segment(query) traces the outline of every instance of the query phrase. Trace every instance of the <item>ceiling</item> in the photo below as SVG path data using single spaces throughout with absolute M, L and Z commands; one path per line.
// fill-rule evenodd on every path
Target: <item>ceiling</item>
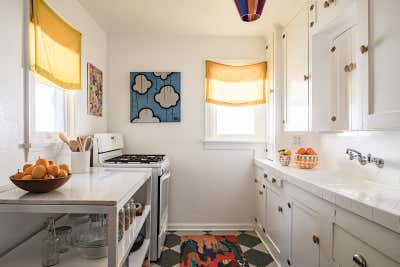
M 255 22 L 248 23 L 242 22 L 239 16 L 233 0 L 112 0 L 78 0 L 81 4 L 106 32 L 171 34 L 182 35 L 213 35 L 236 36 L 265 36 L 269 29 L 275 24 L 285 25 L 294 16 L 307 0 L 267 0 L 262 18 Z

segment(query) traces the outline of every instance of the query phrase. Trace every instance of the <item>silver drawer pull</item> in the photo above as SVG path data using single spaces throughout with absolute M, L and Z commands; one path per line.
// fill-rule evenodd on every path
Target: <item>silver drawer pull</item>
M 367 267 L 367 262 L 365 258 L 360 254 L 354 254 L 353 257 L 353 262 L 355 262 L 358 266 L 363 267 Z

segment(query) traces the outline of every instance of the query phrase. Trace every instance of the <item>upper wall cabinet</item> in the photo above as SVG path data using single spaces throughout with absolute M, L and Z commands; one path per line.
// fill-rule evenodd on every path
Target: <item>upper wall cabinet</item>
M 396 28 L 400 21 L 398 14 L 400 7 L 400 0 L 317 0 L 309 2 L 285 28 L 283 54 L 284 88 L 284 130 L 289 131 L 338 131 L 361 130 L 400 130 L 400 91 L 397 87 L 400 82 L 398 67 L 400 60 L 400 32 Z
M 331 20 L 323 19 L 323 15 L 318 17 L 322 20 L 317 22 L 317 29 L 314 29 L 310 35 L 310 39 L 312 56 L 311 66 L 312 78 L 312 100 L 311 129 L 314 131 L 334 131 L 357 130 L 362 129 L 362 93 L 358 82 L 360 71 L 358 64 L 360 56 L 359 49 L 359 23 L 357 19 L 358 5 L 355 1 L 344 6 L 344 2 L 339 2 L 343 5 L 332 6 L 337 2 L 327 2 L 320 10 L 324 10 Z M 329 9 L 329 15 L 326 9 Z M 340 14 L 336 13 L 340 10 Z
M 361 87 L 365 89 L 364 96 L 364 128 L 369 130 L 376 129 L 383 129 L 396 130 L 400 129 L 400 92 L 399 88 L 400 80 L 399 64 L 400 60 L 400 31 L 397 29 L 400 22 L 399 10 L 400 12 L 400 0 L 358 0 L 361 2 L 360 15 L 361 20 L 360 27 L 361 35 L 358 54 L 362 55 L 360 64 L 361 70 Z
M 284 79 L 284 127 L 285 131 L 309 131 L 309 39 L 308 35 L 309 31 L 309 11 L 308 7 L 304 7 L 299 13 L 287 26 L 284 30 L 283 39 L 283 57 Z

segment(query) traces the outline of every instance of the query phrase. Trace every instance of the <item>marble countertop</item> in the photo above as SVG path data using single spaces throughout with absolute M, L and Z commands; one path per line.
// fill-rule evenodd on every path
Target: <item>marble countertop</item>
M 396 186 L 381 184 L 365 178 L 353 176 L 344 176 L 317 168 L 310 170 L 299 169 L 294 167 L 284 167 L 279 164 L 266 159 L 256 158 L 255 163 L 257 166 L 270 171 L 284 181 L 291 183 L 313 194 L 342 208 L 350 211 L 358 215 L 385 226 L 399 233 L 400 233 L 400 186 Z
M 113 205 L 117 203 L 131 192 L 137 191 L 151 176 L 151 169 L 139 168 L 91 168 L 90 173 L 80 174 L 73 174 L 70 179 L 66 184 L 54 191 L 42 194 L 33 194 L 20 189 L 13 185 L 10 190 L 0 193 L 0 204 L 51 205 L 102 205 L 106 206 Z

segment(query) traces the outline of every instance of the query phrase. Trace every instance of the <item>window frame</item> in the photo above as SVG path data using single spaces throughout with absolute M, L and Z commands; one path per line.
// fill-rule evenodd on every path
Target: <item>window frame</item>
M 206 149 L 252 149 L 256 146 L 261 144 L 264 145 L 267 143 L 267 104 L 261 104 L 253 107 L 259 107 L 259 109 L 256 108 L 254 116 L 255 122 L 255 135 L 217 135 L 217 104 L 206 103 L 204 99 L 205 113 L 205 130 L 203 142 Z M 259 59 L 251 60 L 247 59 L 243 60 L 232 60 L 212 59 L 208 58 L 203 61 L 210 60 L 224 64 L 238 65 L 251 64 L 255 64 L 266 59 Z M 205 78 L 204 80 L 204 89 L 205 87 Z M 204 93 L 205 95 L 205 88 Z
M 29 141 L 28 150 L 39 150 L 44 148 L 49 149 L 58 149 L 58 146 L 61 142 L 58 136 L 59 132 L 37 132 L 35 129 L 35 119 L 36 115 L 35 112 L 36 101 L 36 97 L 35 93 L 37 80 L 33 72 L 29 71 L 29 94 L 28 98 L 29 104 L 29 126 L 27 131 L 29 131 Z M 64 133 L 68 136 L 73 136 L 74 126 L 74 93 L 70 90 L 64 90 L 64 97 L 65 119 L 64 117 L 65 125 L 65 129 Z M 58 86 L 52 85 L 50 85 L 56 87 Z M 61 90 L 65 89 L 59 88 Z

